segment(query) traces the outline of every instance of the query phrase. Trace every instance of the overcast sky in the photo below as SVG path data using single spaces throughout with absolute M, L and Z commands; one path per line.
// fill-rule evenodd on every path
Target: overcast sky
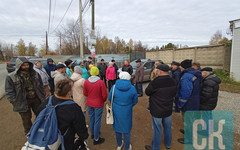
M 229 20 L 240 19 L 240 4 L 239 0 L 229 0 L 225 1 L 221 0 L 95 0 L 96 27 L 101 34 L 111 38 L 118 36 L 128 41 L 131 37 L 135 41 L 140 40 L 149 46 L 149 48 L 162 45 L 171 42 L 175 44 L 179 44 L 193 46 L 207 45 L 211 37 L 217 30 L 221 30 L 224 36 L 227 36 L 226 31 L 229 26 Z M 0 41 L 10 43 L 16 44 L 19 39 L 23 38 L 26 43 L 32 42 L 38 46 L 38 47 L 45 42 L 45 31 L 47 31 L 48 25 L 49 0 L 0 0 Z M 64 14 L 71 0 L 56 0 L 56 5 L 54 5 L 55 0 L 52 0 L 52 12 L 50 33 L 54 30 Z M 78 0 L 74 0 L 62 24 L 63 25 L 72 20 L 76 20 L 78 16 Z M 87 27 L 91 29 L 91 9 L 89 9 L 84 16 L 84 21 Z M 50 35 L 49 44 L 51 49 L 55 49 L 58 40 L 54 33 Z

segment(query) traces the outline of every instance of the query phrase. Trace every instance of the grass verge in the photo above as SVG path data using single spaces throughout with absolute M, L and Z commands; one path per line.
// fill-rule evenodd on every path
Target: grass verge
M 220 90 L 234 93 L 240 93 L 240 82 L 235 81 L 234 79 L 230 77 L 230 72 L 225 70 L 217 70 L 213 72 L 222 80 L 222 83 L 220 85 Z

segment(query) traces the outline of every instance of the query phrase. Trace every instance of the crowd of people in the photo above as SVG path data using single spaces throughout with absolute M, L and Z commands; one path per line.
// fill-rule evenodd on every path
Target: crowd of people
M 63 105 L 56 108 L 56 113 L 58 120 L 58 128 L 64 137 L 64 145 L 66 150 L 83 150 L 88 149 L 85 141 L 88 139 L 88 125 L 86 125 L 86 117 L 89 117 L 89 127 L 94 146 L 103 143 L 106 141 L 100 134 L 104 105 L 107 99 L 112 103 L 113 116 L 114 120 L 113 128 L 115 132 L 117 144 L 117 150 L 121 150 L 124 146 L 126 150 L 131 150 L 133 147 L 130 142 L 131 136 L 133 107 L 138 103 L 138 97 L 143 97 L 143 90 L 144 68 L 140 59 L 136 60 L 137 67 L 135 71 L 135 82 L 132 82 L 133 69 L 128 60 L 125 60 L 120 73 L 117 65 L 114 60 L 106 64 L 103 58 L 100 64 L 95 65 L 90 56 L 86 62 L 79 59 L 73 65 L 73 61 L 69 59 L 62 63 L 55 64 L 51 58 L 47 58 L 47 65 L 43 67 L 40 61 L 33 63 L 29 62 L 26 58 L 22 57 L 16 60 L 16 70 L 8 75 L 6 79 L 5 89 L 7 98 L 13 106 L 13 111 L 19 113 L 21 117 L 25 134 L 28 134 L 32 125 L 32 111 L 37 116 L 45 108 L 49 101 L 50 97 L 53 105 L 57 105 L 67 101 L 74 101 L 75 103 L 68 105 Z M 144 146 L 146 150 L 160 150 L 162 127 L 164 134 L 164 144 L 167 149 L 171 149 L 172 137 L 172 112 L 182 112 L 183 119 L 185 111 L 200 110 L 205 110 L 210 111 L 214 110 L 217 104 L 218 98 L 219 85 L 221 81 L 213 72 L 213 68 L 207 67 L 201 69 L 199 63 L 192 63 L 192 60 L 187 59 L 180 63 L 173 61 L 170 67 L 161 61 L 156 61 L 152 69 L 150 77 L 151 81 L 144 92 L 149 96 L 149 105 L 147 108 L 150 112 L 152 119 L 153 138 L 152 144 Z M 177 142 L 185 144 L 192 142 L 180 137 Z M 184 129 L 180 129 L 184 135 Z M 74 135 L 78 136 L 77 141 Z

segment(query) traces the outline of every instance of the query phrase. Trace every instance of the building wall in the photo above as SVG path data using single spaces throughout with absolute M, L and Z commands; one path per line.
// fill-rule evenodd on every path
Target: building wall
M 232 56 L 231 62 L 231 66 L 230 70 L 234 79 L 237 81 L 240 81 L 240 27 L 236 28 L 235 24 L 236 22 L 240 22 L 240 20 L 237 20 L 232 23 L 234 23 L 233 28 L 233 32 L 232 47 L 232 51 L 231 58 Z
M 169 49 L 156 51 L 152 51 L 146 52 L 146 58 L 148 59 L 157 60 L 161 60 L 167 64 L 169 64 L 173 61 L 181 62 L 182 60 L 187 59 L 192 59 L 194 63 L 195 62 L 199 62 L 200 63 L 202 67 L 209 66 L 214 68 L 215 69 L 225 69 L 229 70 L 230 66 L 230 56 L 231 50 L 226 48 L 224 45 L 218 45 L 214 46 L 205 46 L 195 47 L 176 49 Z

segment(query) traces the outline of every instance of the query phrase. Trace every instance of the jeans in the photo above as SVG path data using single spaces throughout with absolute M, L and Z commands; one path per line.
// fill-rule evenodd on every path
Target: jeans
M 94 134 L 94 140 L 97 141 L 98 141 L 100 133 L 101 124 L 101 120 L 103 112 L 103 107 L 100 108 L 88 107 L 88 111 L 90 122 L 90 131 L 93 136 Z
M 172 124 L 172 116 L 168 116 L 170 117 L 162 118 L 158 118 L 152 117 L 153 136 L 152 146 L 152 150 L 160 150 L 161 138 L 162 126 L 163 124 L 164 138 L 164 143 L 166 147 L 170 148 L 171 146 L 172 136 L 172 132 L 171 128 Z
M 86 112 L 87 111 L 83 112 L 84 117 L 86 118 Z
M 123 133 L 124 137 L 125 150 L 129 150 L 130 143 L 130 139 L 131 135 L 130 133 Z M 116 138 L 118 147 L 120 147 L 122 144 L 122 133 L 120 133 L 116 132 Z
M 143 93 L 142 82 L 136 82 L 136 86 L 137 94 L 141 96 L 143 95 Z

